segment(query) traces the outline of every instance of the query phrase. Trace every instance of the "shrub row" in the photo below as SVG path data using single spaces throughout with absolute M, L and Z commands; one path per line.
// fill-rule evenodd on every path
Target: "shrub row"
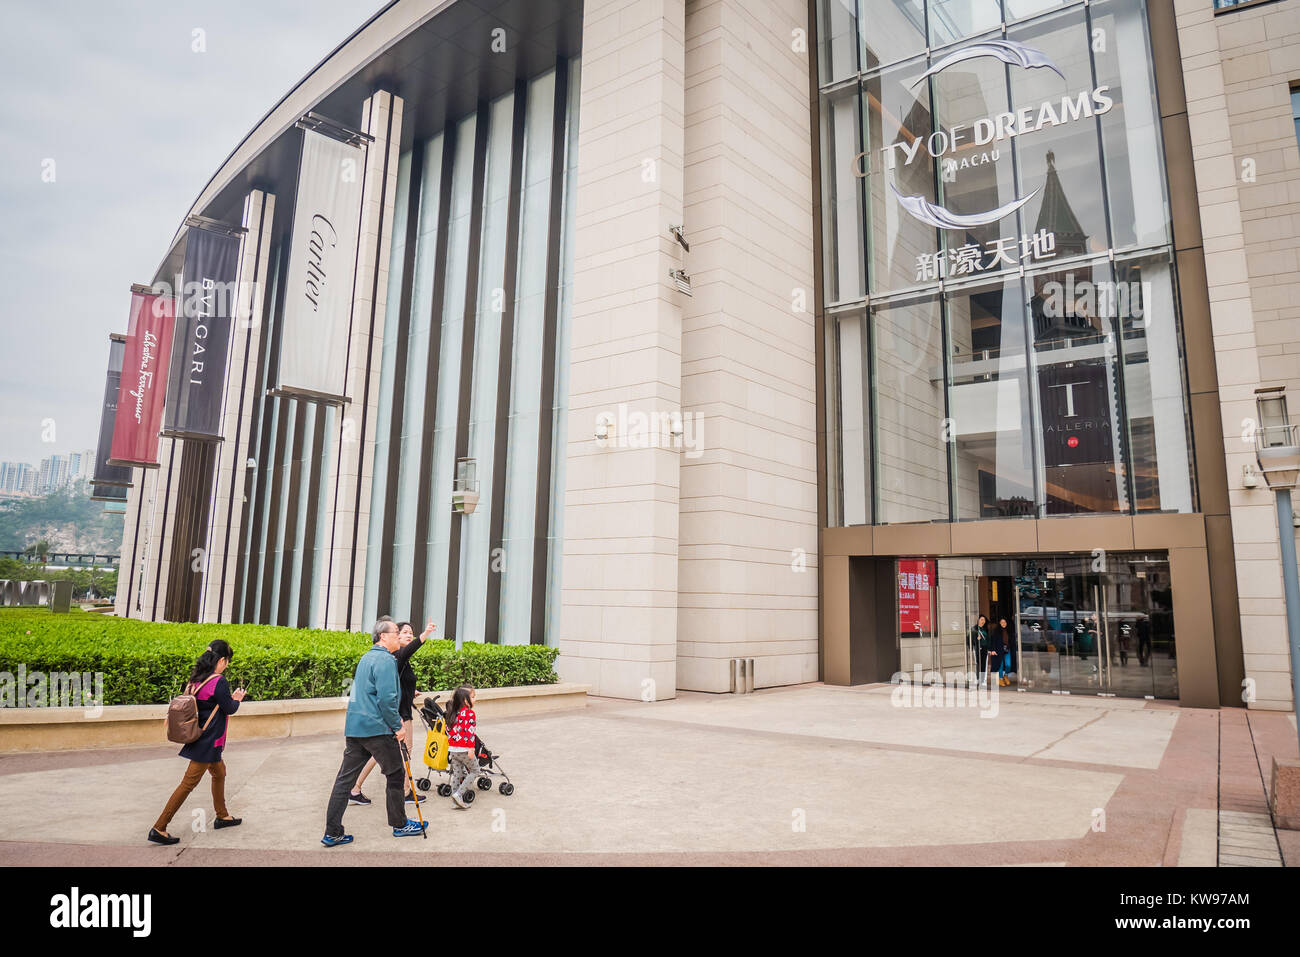
M 56 615 L 43 608 L 0 609 L 0 671 L 16 675 L 21 664 L 27 672 L 104 673 L 104 705 L 165 703 L 178 693 L 195 661 L 209 642 L 220 637 L 231 644 L 234 654 L 227 676 L 248 689 L 250 700 L 332 697 L 346 694 L 358 660 L 371 646 L 370 634 L 254 625 L 154 623 L 78 611 Z M 468 643 L 457 652 L 451 640 L 430 641 L 411 658 L 420 690 L 443 690 L 465 682 L 484 688 L 556 683 L 554 664 L 558 649 L 534 645 L 515 646 Z

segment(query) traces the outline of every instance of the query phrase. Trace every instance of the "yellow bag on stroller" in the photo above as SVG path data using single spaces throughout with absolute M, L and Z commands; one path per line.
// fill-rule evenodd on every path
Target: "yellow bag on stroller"
M 439 718 L 429 729 L 426 739 L 426 747 L 424 755 L 424 763 L 433 770 L 447 770 L 449 762 L 449 736 L 447 732 L 445 720 Z

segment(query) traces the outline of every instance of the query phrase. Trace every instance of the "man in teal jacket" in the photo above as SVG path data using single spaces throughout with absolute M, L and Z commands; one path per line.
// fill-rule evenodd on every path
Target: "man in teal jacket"
M 398 629 L 391 619 L 382 619 L 374 627 L 372 648 L 363 656 L 356 669 L 350 693 L 345 725 L 346 749 L 328 804 L 323 844 L 328 847 L 351 843 L 354 837 L 344 833 L 342 819 L 351 789 L 369 758 L 374 757 L 386 780 L 386 804 L 388 820 L 395 837 L 422 835 L 422 825 L 406 817 L 404 802 L 405 773 L 398 742 L 401 737 L 402 721 L 398 710 L 399 694 L 398 670 L 394 654 L 399 648 Z

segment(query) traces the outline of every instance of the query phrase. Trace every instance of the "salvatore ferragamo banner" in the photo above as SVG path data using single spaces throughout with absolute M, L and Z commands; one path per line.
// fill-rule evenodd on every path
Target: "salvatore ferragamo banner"
M 190 225 L 187 234 L 180 313 L 175 324 L 163 425 L 163 435 L 202 441 L 221 441 L 221 419 L 232 319 L 235 309 L 236 270 L 240 240 L 238 236 Z
M 114 465 L 152 468 L 157 466 L 158 436 L 162 418 L 174 329 L 174 300 L 169 296 L 159 295 L 133 287 L 130 314 L 109 464 Z
M 332 402 L 346 401 L 346 363 L 356 265 L 365 150 L 312 130 L 305 130 L 294 214 L 280 345 L 277 392 Z

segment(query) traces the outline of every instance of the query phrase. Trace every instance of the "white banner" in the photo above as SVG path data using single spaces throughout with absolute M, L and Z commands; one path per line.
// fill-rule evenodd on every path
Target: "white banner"
M 346 362 L 356 263 L 365 151 L 319 133 L 305 129 L 293 224 L 280 345 L 277 391 L 332 401 L 343 401 L 346 397 Z

